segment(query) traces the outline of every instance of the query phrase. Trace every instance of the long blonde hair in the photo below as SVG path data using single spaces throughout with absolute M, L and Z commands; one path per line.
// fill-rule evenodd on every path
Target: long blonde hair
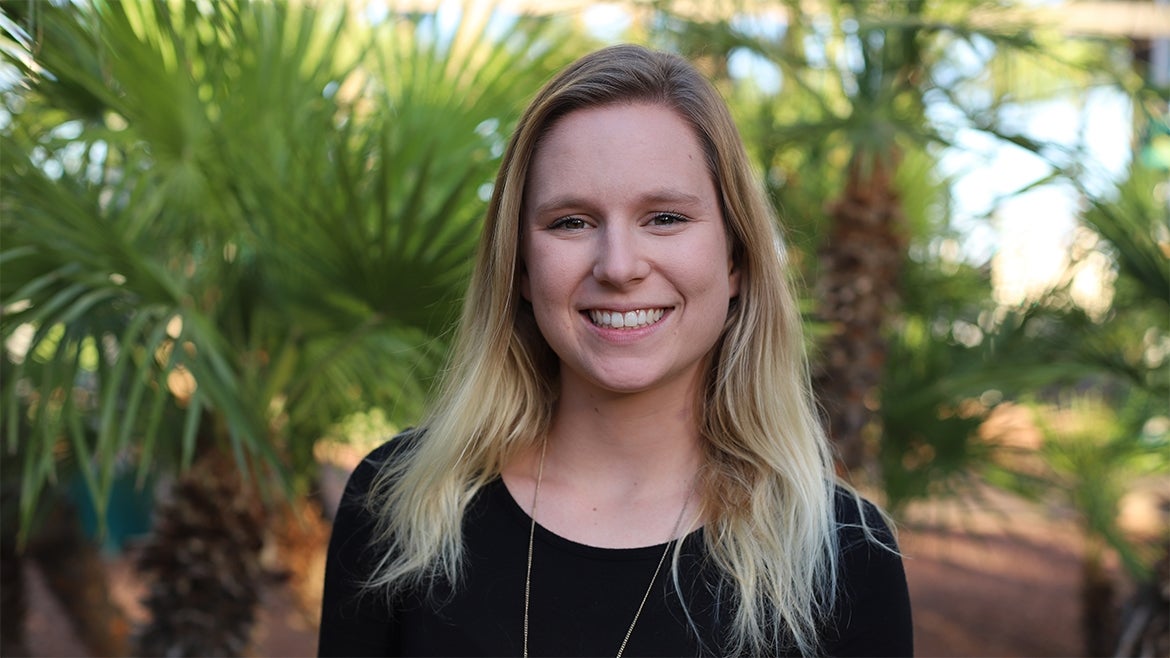
M 537 144 L 558 119 L 577 109 L 643 101 L 669 107 L 690 124 L 702 144 L 719 197 L 741 285 L 706 373 L 699 422 L 707 453 L 703 492 L 706 547 L 736 605 L 726 652 L 759 654 L 781 650 L 782 637 L 806 654 L 817 651 L 817 627 L 829 614 L 836 585 L 837 542 L 833 514 L 834 478 L 831 453 L 813 405 L 796 298 L 786 275 L 776 222 L 753 171 L 730 113 L 716 90 L 684 58 L 624 44 L 591 53 L 565 69 L 539 91 L 522 116 L 506 150 L 495 185 L 450 364 L 423 428 L 426 436 L 408 456 L 384 466 L 368 500 L 379 521 L 375 536 L 385 555 L 367 585 L 383 591 L 425 586 L 440 578 L 457 584 L 462 556 L 461 520 L 469 502 L 513 457 L 537 444 L 549 427 L 557 391 L 557 359 L 539 333 L 531 307 L 518 292 L 520 220 L 527 171 Z

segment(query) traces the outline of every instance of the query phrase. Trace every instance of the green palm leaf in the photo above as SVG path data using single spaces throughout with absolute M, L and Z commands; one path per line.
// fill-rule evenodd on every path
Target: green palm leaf
M 97 501 L 105 499 L 117 455 L 139 458 L 140 469 L 189 464 L 206 436 L 230 446 L 244 471 L 281 474 L 283 463 L 309 465 L 313 441 L 345 414 L 376 405 L 385 407 L 396 424 L 416 417 L 430 381 L 442 363 L 478 233 L 483 187 L 492 181 L 501 139 L 528 94 L 573 54 L 561 48 L 565 28 L 556 22 L 469 12 L 452 29 L 427 16 L 396 14 L 375 27 L 356 20 L 341 7 L 227 1 L 207 4 L 158 1 L 66 9 L 44 4 L 32 34 L 43 35 L 18 62 L 28 88 L 3 136 L 0 305 L 0 336 L 12 346 L 25 339 L 3 391 L 7 441 L 27 443 L 26 508 L 53 475 L 62 438 Z M 16 417 L 29 417 L 32 434 L 21 434 Z M 34 400 L 60 400 L 52 409 Z

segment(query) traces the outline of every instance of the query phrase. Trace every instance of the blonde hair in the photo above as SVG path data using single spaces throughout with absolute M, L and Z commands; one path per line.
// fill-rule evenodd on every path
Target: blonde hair
M 726 652 L 760 654 L 782 650 L 783 637 L 806 655 L 817 651 L 817 627 L 830 613 L 836 586 L 837 539 L 833 517 L 834 477 L 831 453 L 813 406 L 797 301 L 786 275 L 775 219 L 755 176 L 730 113 L 716 90 L 684 58 L 631 45 L 609 47 L 581 58 L 545 85 L 526 109 L 508 145 L 495 185 L 449 368 L 424 424 L 425 437 L 409 455 L 384 466 L 368 500 L 379 521 L 375 536 L 386 552 L 367 585 L 387 591 L 430 585 L 438 578 L 457 583 L 462 555 L 461 522 L 468 503 L 517 454 L 536 445 L 549 426 L 557 391 L 557 360 L 537 329 L 532 310 L 518 292 L 520 225 L 524 187 L 533 152 L 555 121 L 575 110 L 618 103 L 653 103 L 670 108 L 686 120 L 700 140 L 719 194 L 734 261 L 740 273 L 740 288 L 706 374 L 699 421 L 706 452 L 703 496 L 706 548 L 735 604 Z

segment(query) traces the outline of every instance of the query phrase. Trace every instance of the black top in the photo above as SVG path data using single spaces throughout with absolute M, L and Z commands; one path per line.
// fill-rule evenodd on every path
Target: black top
M 525 573 L 531 520 L 498 478 L 483 488 L 471 502 L 464 520 L 464 570 L 457 590 L 439 583 L 430 599 L 424 591 L 400 596 L 390 605 L 383 594 L 362 592 L 359 583 L 370 574 L 376 552 L 369 546 L 373 520 L 364 506 L 365 497 L 381 463 L 392 454 L 389 443 L 373 451 L 352 473 L 335 519 L 328 553 L 318 651 L 321 656 L 519 656 L 522 651 Z M 530 594 L 529 649 L 531 656 L 615 656 L 667 545 L 628 549 L 599 548 L 578 544 L 536 525 Z M 851 498 L 842 493 L 835 507 L 840 529 L 840 590 L 833 622 L 822 634 L 822 653 L 839 656 L 909 656 L 913 649 L 909 598 L 900 557 L 868 541 L 858 527 L 859 513 Z M 628 656 L 686 656 L 718 654 L 732 610 L 719 591 L 716 570 L 704 560 L 702 528 L 684 538 L 678 578 L 687 604 L 685 611 L 671 578 L 669 559 L 658 576 L 624 653 Z M 894 544 L 878 513 L 867 503 L 866 520 L 883 542 Z

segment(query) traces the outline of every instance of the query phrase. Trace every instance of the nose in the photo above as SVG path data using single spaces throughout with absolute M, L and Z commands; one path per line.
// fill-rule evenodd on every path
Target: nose
M 646 278 L 651 268 L 644 248 L 634 231 L 624 225 L 609 223 L 602 229 L 593 269 L 594 278 L 602 283 L 617 287 L 622 287 Z

